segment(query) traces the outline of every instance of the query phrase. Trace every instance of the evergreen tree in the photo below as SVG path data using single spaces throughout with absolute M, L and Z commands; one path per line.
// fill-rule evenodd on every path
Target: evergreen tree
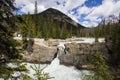
M 37 5 L 37 1 L 35 1 L 35 9 L 34 14 L 37 14 L 38 12 Z
M 107 66 L 103 57 L 101 53 L 99 52 L 97 52 L 91 55 L 92 57 L 91 61 L 90 61 L 93 67 L 95 72 L 93 74 L 95 75 L 91 75 L 92 79 L 93 80 L 113 80 L 113 77 L 110 73 L 108 69 L 108 66 Z
M 14 69 L 10 68 L 10 70 L 6 63 L 6 60 L 9 61 L 12 59 L 16 59 L 16 58 L 18 59 L 20 57 L 17 49 L 16 50 L 16 46 L 18 46 L 18 45 L 17 41 L 13 39 L 14 29 L 16 27 L 15 22 L 16 24 L 16 20 L 13 18 L 15 18 L 12 12 L 16 10 L 17 10 L 14 6 L 14 0 L 0 0 L 0 78 L 4 78 L 2 79 L 6 80 L 11 77 L 13 76 L 11 75 L 14 71 Z
M 37 5 L 37 1 L 35 1 L 35 5 L 34 16 L 35 27 L 36 35 L 39 34 L 37 32 L 39 31 L 38 26 L 38 10 Z
M 114 25 L 112 37 L 113 39 L 112 48 L 114 60 L 113 61 L 115 62 L 112 62 L 116 65 L 120 65 L 120 23 L 118 23 L 114 24 Z
M 14 16 L 12 12 L 12 11 L 16 10 L 16 9 L 13 4 L 14 4 L 14 0 L 4 0 L 6 1 L 2 0 L 0 2 L 0 9 L 1 7 L 0 14 L 0 53 L 1 57 L 0 58 L 2 58 L 2 56 L 6 56 L 8 58 L 16 58 L 14 56 L 18 54 L 17 52 L 18 52 L 15 47 L 16 47 L 16 43 L 14 42 L 16 42 L 13 38 L 13 33 L 14 33 L 13 29 L 15 28 L 15 22 L 13 22 L 14 20 Z M 12 17 L 13 21 L 11 19 Z
M 99 34 L 100 31 L 99 26 L 95 29 L 94 33 L 95 35 L 95 42 L 98 42 Z

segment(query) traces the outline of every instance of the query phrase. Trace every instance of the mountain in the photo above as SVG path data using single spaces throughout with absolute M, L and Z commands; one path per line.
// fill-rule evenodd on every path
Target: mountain
M 85 27 L 77 23 L 69 17 L 60 11 L 56 9 L 50 8 L 48 8 L 48 9 L 40 13 L 39 14 L 39 15 L 43 15 L 45 17 L 52 17 L 54 19 L 59 21 L 68 23 L 76 27 Z
M 107 24 L 118 23 L 120 18 L 119 19 L 120 16 L 110 15 L 106 17 L 98 24 L 101 26 L 105 24 L 106 25 Z
M 80 36 L 80 30 L 85 28 L 85 27 L 77 23 L 69 17 L 63 13 L 58 10 L 51 8 L 48 9 L 42 12 L 37 14 L 33 14 L 23 15 L 22 16 L 26 22 L 27 26 L 26 27 L 27 30 L 28 28 L 31 29 L 24 32 L 26 33 L 23 33 L 27 36 L 28 35 L 31 37 L 46 38 L 44 39 L 48 38 L 52 38 L 63 39 L 68 38 L 74 36 Z M 21 31 L 23 31 L 22 29 Z

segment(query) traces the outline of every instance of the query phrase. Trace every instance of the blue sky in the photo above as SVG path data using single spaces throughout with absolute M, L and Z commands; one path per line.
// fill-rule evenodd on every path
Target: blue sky
M 102 4 L 102 0 L 87 0 L 85 3 L 86 6 L 92 8 L 93 7 L 100 6 Z
M 41 12 L 49 8 L 54 8 L 59 10 L 70 17 L 77 22 L 83 25 L 83 26 L 90 27 L 97 26 L 100 21 L 104 18 L 110 15 L 114 15 L 113 14 L 117 16 L 120 12 L 120 8 L 119 3 L 120 5 L 120 0 L 37 0 L 38 4 L 38 12 Z M 15 0 L 16 6 L 17 7 L 21 9 L 19 11 L 18 14 L 24 14 L 30 12 L 32 15 L 34 12 L 34 4 L 36 0 Z

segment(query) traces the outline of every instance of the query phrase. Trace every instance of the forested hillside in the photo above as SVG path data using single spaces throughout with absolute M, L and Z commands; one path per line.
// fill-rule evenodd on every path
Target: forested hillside
M 24 36 L 29 37 L 46 38 L 44 39 L 53 38 L 59 38 L 63 39 L 72 37 L 73 36 L 80 36 L 80 31 L 83 27 L 84 29 L 84 27 L 77 23 L 67 16 L 59 11 L 55 9 L 49 8 L 51 9 L 48 9 L 45 11 L 41 13 L 37 13 L 32 15 L 28 13 L 27 15 L 21 15 L 17 16 L 20 17 L 26 22 L 18 24 L 23 27 L 22 28 L 20 27 L 17 31 L 17 32 L 22 34 Z

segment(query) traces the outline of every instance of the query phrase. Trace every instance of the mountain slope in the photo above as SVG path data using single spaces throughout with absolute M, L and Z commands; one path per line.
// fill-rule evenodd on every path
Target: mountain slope
M 39 14 L 39 15 L 43 15 L 45 17 L 49 17 L 47 16 L 54 18 L 52 19 L 58 20 L 64 22 L 66 22 L 76 27 L 83 27 L 83 26 L 77 23 L 69 17 L 58 10 L 51 8 L 48 9 L 40 13 Z
M 47 39 L 45 38 L 62 38 L 60 39 L 68 38 L 74 36 L 80 36 L 80 30 L 84 28 L 85 28 L 85 27 L 77 23 L 69 17 L 61 12 L 55 9 L 51 8 L 48 9 L 40 13 L 36 14 L 29 15 L 31 14 L 26 15 L 22 15 L 22 16 L 26 22 L 27 25 L 26 28 L 30 28 L 25 32 L 26 34 L 25 33 L 26 37 L 28 35 L 31 37 L 36 37 L 43 38 Z M 21 31 L 23 31 L 22 29 Z
M 110 15 L 106 17 L 99 23 L 99 26 L 110 24 L 114 23 L 118 23 L 119 21 L 120 15 L 118 16 L 112 15 Z

